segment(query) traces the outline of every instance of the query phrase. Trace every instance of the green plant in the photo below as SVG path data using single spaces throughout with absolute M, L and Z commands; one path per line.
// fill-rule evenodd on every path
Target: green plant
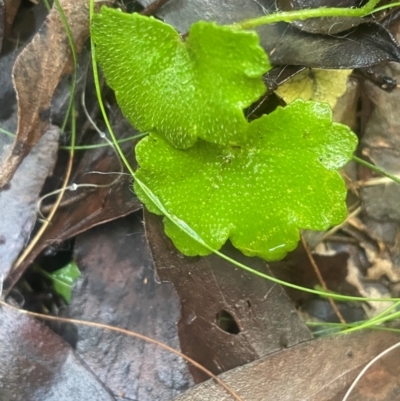
M 325 16 L 362 16 L 371 12 L 378 1 L 372 0 L 360 9 L 323 9 L 273 14 L 225 27 L 201 21 L 193 25 L 185 42 L 173 28 L 155 19 L 104 8 L 93 18 L 92 33 L 98 59 L 110 86 L 114 89 L 123 113 L 138 129 L 151 132 L 137 145 L 136 152 L 140 167 L 135 176 L 135 191 L 151 212 L 165 215 L 165 230 L 178 248 L 187 255 L 206 255 L 221 247 L 229 239 L 246 254 L 259 256 L 269 260 L 279 259 L 295 247 L 299 238 L 299 229 L 307 228 L 321 230 L 340 222 L 346 217 L 345 200 L 346 190 L 338 171 L 351 157 L 356 145 L 356 137 L 346 126 L 333 123 L 329 106 L 320 103 L 299 101 L 252 122 L 246 121 L 242 111 L 263 94 L 262 76 L 270 67 L 267 56 L 259 45 L 256 32 L 246 30 L 267 23 Z
M 53 285 L 54 291 L 64 298 L 64 299 L 68 304 L 71 300 L 72 286 L 76 279 L 78 279 L 81 275 L 78 267 L 75 262 L 71 262 L 63 267 L 51 273 L 44 270 L 39 266 L 35 264 L 35 270 L 51 281 Z

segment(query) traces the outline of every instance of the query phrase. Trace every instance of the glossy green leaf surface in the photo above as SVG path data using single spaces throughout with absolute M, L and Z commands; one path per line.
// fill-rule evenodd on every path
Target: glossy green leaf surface
M 236 31 L 230 27 L 224 27 L 201 21 L 192 25 L 188 36 L 185 40 L 170 26 L 158 20 L 136 14 L 128 14 L 102 6 L 101 12 L 94 16 L 91 29 L 93 39 L 96 45 L 97 57 L 109 85 L 114 89 L 117 100 L 124 114 L 138 130 L 157 133 L 178 148 L 187 148 L 193 146 L 199 137 L 213 143 L 228 145 L 237 145 L 245 142 L 248 125 L 244 116 L 243 110 L 259 98 L 265 91 L 265 86 L 262 81 L 262 75 L 271 68 L 264 50 L 260 47 L 257 33 L 248 31 Z
M 72 262 L 62 268 L 55 271 L 47 275 L 53 282 L 53 286 L 55 291 L 60 295 L 69 303 L 71 298 L 72 286 L 75 280 L 81 276 L 79 269 L 75 262 Z
M 329 105 L 299 100 L 251 123 L 248 142 L 240 147 L 224 147 L 202 141 L 185 151 L 172 147 L 161 137 L 153 134 L 141 140 L 136 149 L 137 159 L 141 168 L 137 171 L 137 177 L 154 192 L 169 213 L 184 221 L 212 248 L 219 249 L 228 239 L 246 255 L 259 256 L 267 260 L 277 260 L 296 247 L 299 237 L 299 229 L 323 230 L 343 221 L 347 214 L 345 202 L 346 192 L 345 184 L 337 170 L 350 159 L 357 143 L 357 138 L 348 127 L 333 122 Z M 164 219 L 166 233 L 181 252 L 187 255 L 206 255 L 210 252 L 169 221 Z M 135 191 L 151 212 L 161 214 L 157 207 L 142 191 L 136 183 Z

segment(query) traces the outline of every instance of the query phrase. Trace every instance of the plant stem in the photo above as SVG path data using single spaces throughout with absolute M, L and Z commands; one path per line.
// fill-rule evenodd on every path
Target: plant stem
M 2 133 L 10 137 L 15 138 L 15 134 L 11 132 L 0 127 L 0 133 Z
M 77 150 L 82 150 L 95 149 L 104 147 L 111 146 L 110 144 L 106 142 L 106 143 L 95 144 L 89 145 L 75 146 L 74 149 Z M 147 135 L 147 133 L 141 133 L 122 139 L 120 139 L 117 141 L 119 144 L 127 142 L 132 141 L 135 139 L 141 138 Z M 72 146 L 60 146 L 59 149 L 70 150 Z
M 374 11 L 374 7 L 378 4 L 380 0 L 370 0 L 367 4 L 360 8 L 327 8 L 307 9 L 269 14 L 261 17 L 249 19 L 232 25 L 233 27 L 244 30 L 247 29 L 252 29 L 264 25 L 272 24 L 278 22 L 292 22 L 298 20 L 303 20 L 312 18 L 331 17 L 364 17 Z
M 400 184 L 400 178 L 394 175 L 389 173 L 382 169 L 358 157 L 353 155 L 352 158 L 354 161 L 378 173 L 379 174 L 384 176 L 390 179 L 399 184 Z
M 400 6 L 400 2 L 396 2 L 396 3 L 387 4 L 376 8 L 371 12 L 378 12 L 382 11 L 386 9 L 395 7 Z

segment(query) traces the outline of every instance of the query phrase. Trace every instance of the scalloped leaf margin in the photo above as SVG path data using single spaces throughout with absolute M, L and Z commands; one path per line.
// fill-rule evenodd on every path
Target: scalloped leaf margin
M 200 21 L 191 26 L 188 36 L 185 40 L 169 25 L 150 17 L 146 17 L 136 13 L 130 14 L 102 6 L 100 13 L 94 15 L 91 31 L 96 48 L 97 57 L 108 83 L 115 92 L 117 100 L 123 113 L 136 128 L 143 132 L 155 132 L 178 148 L 188 148 L 194 145 L 199 137 L 213 143 L 225 145 L 239 145 L 246 141 L 248 126 L 243 110 L 262 96 L 266 90 L 262 77 L 271 67 L 265 52 L 259 44 L 258 34 L 252 31 L 240 31 L 231 27 Z
M 279 107 L 276 111 L 250 123 L 249 141 L 243 146 L 224 147 L 200 140 L 194 147 L 184 151 L 175 148 L 154 133 L 140 141 L 136 148 L 137 159 L 140 167 L 135 175 L 150 188 L 169 212 L 186 223 L 212 248 L 219 250 L 228 239 L 247 256 L 258 256 L 267 260 L 279 260 L 296 247 L 299 239 L 299 229 L 324 230 L 343 221 L 347 214 L 345 200 L 347 191 L 343 180 L 338 171 L 351 157 L 357 145 L 357 138 L 347 126 L 332 122 L 331 110 L 327 104 L 298 100 L 284 108 Z M 206 255 L 211 252 L 199 244 L 168 219 L 164 219 L 165 231 L 180 251 L 189 256 Z M 139 185 L 134 184 L 135 192 L 152 213 L 162 214 L 155 204 L 144 194 Z

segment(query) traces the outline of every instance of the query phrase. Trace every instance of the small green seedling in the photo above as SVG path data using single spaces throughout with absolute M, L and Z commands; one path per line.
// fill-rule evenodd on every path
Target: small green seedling
M 77 265 L 75 262 L 71 262 L 59 269 L 51 273 L 47 272 L 38 266 L 36 266 L 36 270 L 45 277 L 51 280 L 55 292 L 63 298 L 68 304 L 71 299 L 72 287 L 73 283 L 81 276 L 81 274 Z

